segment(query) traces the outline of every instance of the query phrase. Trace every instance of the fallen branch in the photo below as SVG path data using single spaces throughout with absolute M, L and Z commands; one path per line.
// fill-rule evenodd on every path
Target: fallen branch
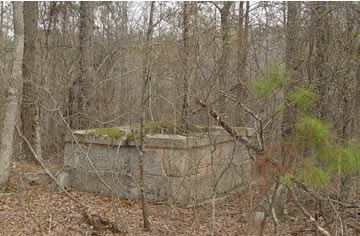
M 289 191 L 291 197 L 294 201 L 297 206 L 306 217 L 309 218 L 310 222 L 317 230 L 319 232 L 323 235 L 328 236 L 330 236 L 330 234 L 327 230 L 320 226 L 320 225 L 315 219 L 305 208 L 301 203 L 299 199 L 297 198 L 296 194 L 294 194 L 293 190 L 289 187 L 287 187 Z
M 355 203 L 345 203 L 335 199 L 333 199 L 329 197 L 324 197 L 318 194 L 314 191 L 311 189 L 310 189 L 302 183 L 298 181 L 295 180 L 295 183 L 302 189 L 306 192 L 308 193 L 315 198 L 322 201 L 334 203 L 343 207 L 348 208 L 360 208 L 360 205 Z
M 16 125 L 15 127 L 19 135 L 26 143 L 29 149 L 36 160 L 42 167 L 45 171 L 46 173 L 56 184 L 69 198 L 86 209 L 85 213 L 82 215 L 86 216 L 86 220 L 90 224 L 94 224 L 93 226 L 97 225 L 95 226 L 101 225 L 109 228 L 114 232 L 124 232 L 121 227 L 120 228 L 118 224 L 111 222 L 105 218 L 101 217 L 97 214 L 95 213 L 95 209 L 92 207 L 80 201 L 73 196 L 67 191 L 64 188 L 53 175 L 48 169 L 42 159 L 36 153 L 31 145 L 29 141 L 23 134 L 20 130 L 18 126 Z M 51 229 L 51 225 L 50 223 L 49 230 L 50 231 Z
M 46 173 L 56 184 L 68 197 L 76 203 L 88 209 L 89 208 L 90 208 L 89 206 L 75 198 L 68 192 L 63 187 L 48 169 L 41 158 L 40 158 L 34 150 L 29 141 L 23 134 L 20 130 L 18 126 L 16 125 L 15 127 L 19 135 L 26 143 L 30 151 L 36 160 L 42 167 L 45 171 Z

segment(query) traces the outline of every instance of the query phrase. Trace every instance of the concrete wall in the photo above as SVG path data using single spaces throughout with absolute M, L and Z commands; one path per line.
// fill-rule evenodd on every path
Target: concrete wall
M 149 201 L 168 201 L 182 205 L 190 205 L 211 197 L 215 186 L 218 195 L 242 186 L 250 174 L 251 165 L 246 148 L 240 143 L 236 142 L 226 133 L 219 128 L 210 135 L 189 136 L 153 134 L 146 136 L 145 141 L 144 177 L 145 181 L 145 194 Z M 139 182 L 139 156 L 135 142 L 125 142 L 121 140 L 114 140 L 105 136 L 90 137 L 82 132 L 74 132 L 75 137 L 78 141 L 78 145 L 74 141 L 73 136 L 68 135 L 66 139 L 64 159 L 68 186 L 79 190 L 109 195 L 113 194 L 122 198 L 133 199 L 140 199 Z M 251 135 L 253 129 L 238 129 L 246 136 Z M 111 191 L 102 183 L 99 176 L 110 186 Z

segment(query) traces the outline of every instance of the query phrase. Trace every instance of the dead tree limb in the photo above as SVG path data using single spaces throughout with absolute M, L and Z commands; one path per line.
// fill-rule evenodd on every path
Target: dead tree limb
M 55 182 L 59 189 L 63 192 L 73 201 L 86 209 L 86 211 L 82 215 L 86 216 L 86 220 L 88 224 L 93 226 L 94 227 L 104 227 L 108 228 L 114 232 L 118 233 L 119 232 L 126 232 L 126 228 L 125 230 L 118 224 L 114 222 L 112 222 L 106 218 L 102 217 L 96 213 L 95 208 L 84 203 L 80 201 L 73 196 L 67 191 L 64 188 L 53 175 L 46 166 L 42 158 L 38 156 L 28 140 L 23 134 L 20 130 L 18 126 L 16 125 L 15 127 L 19 135 L 24 141 L 27 145 L 30 151 L 36 160 L 42 167 L 45 171 L 48 176 Z
M 288 187 L 288 191 L 289 191 L 291 197 L 294 201 L 297 206 L 301 211 L 310 221 L 310 222 L 317 230 L 319 232 L 323 235 L 326 236 L 330 236 L 330 234 L 327 230 L 320 226 L 320 225 L 315 219 L 305 208 L 301 203 L 299 199 L 298 199 L 296 195 L 290 187 Z
M 87 209 L 91 207 L 89 206 L 75 198 L 70 193 L 66 191 L 63 187 L 48 169 L 41 158 L 37 155 L 35 151 L 31 145 L 29 141 L 23 134 L 20 130 L 18 126 L 16 124 L 16 129 L 19 135 L 24 141 L 27 145 L 30 151 L 36 160 L 42 167 L 45 171 L 46 173 L 56 184 L 68 197 L 76 203 Z
M 242 135 L 240 135 L 231 127 L 224 121 L 222 117 L 218 115 L 218 114 L 215 110 L 210 107 L 207 106 L 201 99 L 197 99 L 197 102 L 202 108 L 207 109 L 208 113 L 224 128 L 226 132 L 230 134 L 230 136 L 234 137 L 234 138 L 242 143 L 248 148 L 256 152 L 257 153 L 262 153 L 264 150 L 262 145 L 257 146 L 259 145 L 252 144 L 248 138 Z
M 263 149 L 264 145 L 264 123 L 262 119 L 249 108 L 244 104 L 236 97 L 225 93 L 226 92 L 220 91 L 221 94 L 226 97 L 231 99 L 239 105 L 242 109 L 253 117 L 259 124 L 259 129 L 258 127 L 259 133 L 259 137 L 258 135 L 260 149 Z
M 348 208 L 360 208 L 360 205 L 356 203 L 345 203 L 335 199 L 328 197 L 324 197 L 318 194 L 313 190 L 309 188 L 302 183 L 298 181 L 295 180 L 295 183 L 303 190 L 315 198 L 321 201 L 334 203 L 343 207 Z

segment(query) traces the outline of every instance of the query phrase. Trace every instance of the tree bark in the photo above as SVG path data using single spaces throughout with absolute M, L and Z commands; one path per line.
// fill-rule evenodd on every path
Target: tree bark
M 24 45 L 23 68 L 23 77 L 24 81 L 21 108 L 22 132 L 24 135 L 35 149 L 38 156 L 42 157 L 40 131 L 39 121 L 40 117 L 40 110 L 38 109 L 39 95 L 39 86 L 41 81 L 41 77 L 39 70 L 40 45 L 38 31 L 38 2 L 24 2 L 24 8 L 23 12 L 24 16 Z M 31 152 L 25 142 L 23 142 L 23 147 L 25 155 L 29 158 L 32 157 Z
M 128 12 L 129 4 L 126 0 L 125 2 L 118 2 L 121 13 L 121 22 L 119 28 L 119 35 L 121 46 L 122 47 L 120 51 L 121 52 L 119 61 L 120 65 L 121 79 L 116 81 L 114 95 L 114 106 L 118 108 L 118 112 L 122 113 L 127 106 L 124 104 L 130 102 L 130 97 L 131 93 L 129 89 L 131 88 L 131 80 L 129 80 L 128 69 L 129 64 L 127 60 L 128 60 L 129 51 L 128 49 L 129 43 L 128 20 Z
M 345 51 L 345 55 L 347 59 L 347 71 L 343 79 L 343 93 L 342 91 L 343 99 L 342 110 L 341 123 L 342 121 L 341 136 L 342 140 L 345 141 L 354 136 L 354 132 L 351 128 L 351 124 L 353 121 L 353 116 L 351 110 L 354 103 L 356 94 L 352 94 L 352 82 L 356 81 L 356 76 L 353 81 L 352 75 L 356 74 L 356 71 L 352 71 L 350 68 L 353 68 L 352 63 L 353 59 L 352 57 L 354 48 L 353 40 L 355 21 L 349 9 L 347 9 L 346 22 L 345 42 L 347 46 Z M 351 177 L 352 176 L 345 174 L 346 175 L 341 177 L 340 198 L 341 202 L 347 203 L 349 199 L 352 184 Z M 348 235 L 347 207 L 340 206 L 340 215 L 342 223 L 342 235 Z M 358 58 L 354 58 L 356 60 Z M 356 70 L 356 68 L 352 69 Z
M 93 55 L 92 51 L 93 43 L 94 14 L 94 2 L 80 2 L 80 32 L 79 36 L 80 48 L 80 73 L 78 77 L 74 82 L 69 96 L 70 114 L 72 117 L 70 120 L 70 124 L 72 128 L 79 129 L 83 129 L 89 126 L 88 120 L 86 117 L 86 113 L 90 106 L 91 102 L 90 103 L 91 84 L 93 80 L 94 75 L 93 64 Z
M 5 2 L 1 1 L 0 16 L 0 30 L 1 28 L 0 33 L 0 58 L 4 58 L 2 57 L 3 51 L 2 53 L 3 49 L 4 45 L 3 46 L 4 42 L 3 37 L 3 32 L 2 28 L 3 30 L 4 14 L 4 3 Z
M 140 188 L 142 204 L 143 222 L 143 226 L 145 230 L 150 230 L 151 225 L 149 219 L 149 211 L 146 198 L 144 191 L 145 187 L 144 178 L 144 160 L 145 156 L 144 147 L 144 124 L 146 117 L 146 109 L 149 102 L 148 98 L 152 94 L 147 93 L 151 78 L 150 73 L 150 44 L 152 37 L 154 24 L 153 22 L 153 18 L 155 6 L 155 2 L 153 0 L 150 4 L 150 12 L 149 17 L 148 28 L 146 33 L 145 52 L 143 64 L 143 85 L 141 97 L 141 106 L 140 129 L 140 139 L 139 162 L 139 174 Z
M 230 23 L 229 21 L 230 9 L 233 3 L 234 2 L 224 2 L 223 8 L 219 9 L 221 17 L 221 30 L 222 48 L 221 57 L 219 58 L 218 65 L 217 79 L 219 87 L 221 91 L 225 92 L 226 86 L 226 80 L 228 65 L 228 61 L 230 46 Z M 218 100 L 219 98 L 219 111 L 222 116 L 226 114 L 226 98 L 227 97 L 222 94 L 220 94 Z
M 330 29 L 328 22 L 330 20 L 327 16 L 327 2 L 313 2 L 311 15 L 313 23 L 312 32 L 313 32 L 315 56 L 314 63 L 313 62 L 314 70 L 314 80 L 318 97 L 318 101 L 316 109 L 318 113 L 318 118 L 326 118 L 327 114 L 328 114 L 327 109 L 328 109 L 327 98 L 328 83 L 327 83 L 325 75 L 326 71 L 326 66 L 328 61 L 327 38 L 328 32 Z
M 190 26 L 189 25 L 189 3 L 184 1 L 183 6 L 183 51 L 184 49 L 183 56 L 183 64 L 184 68 L 183 83 L 183 94 L 182 117 L 182 121 L 181 119 L 182 127 L 183 129 L 187 130 L 189 125 L 189 75 L 189 68 L 188 64 L 190 52 L 190 50 L 189 45 L 190 47 L 189 30 Z
M 23 2 L 13 2 L 13 8 L 14 32 L 15 36 L 14 43 L 15 47 L 13 63 L 9 85 L 6 96 L 5 111 L 5 115 L 3 123 L 3 129 L 1 133 L 0 146 L 0 190 L 4 190 L 6 188 L 9 175 L 11 168 L 11 163 L 13 148 L 13 142 L 16 122 L 19 106 L 20 99 L 22 92 L 23 75 L 22 72 L 23 55 L 24 45 L 24 32 L 23 9 Z
M 292 143 L 288 143 L 293 136 L 296 118 L 296 110 L 294 106 L 287 105 L 290 103 L 288 96 L 291 91 L 299 82 L 300 78 L 299 73 L 300 64 L 301 64 L 299 57 L 300 42 L 299 26 L 300 10 L 301 2 L 287 2 L 286 37 L 286 43 L 285 56 L 286 70 L 290 78 L 290 82 L 284 93 L 286 107 L 283 114 L 283 119 L 281 125 L 281 135 L 282 139 L 281 152 L 281 165 L 284 167 L 282 168 L 290 170 L 292 166 L 293 161 L 291 156 L 289 156 L 288 147 Z M 284 215 L 285 211 L 284 206 L 287 192 L 285 188 L 279 191 L 279 197 L 276 198 L 275 209 L 276 215 L 280 217 Z
M 238 74 L 239 78 L 243 80 L 244 79 L 246 63 L 247 58 L 248 46 L 248 41 L 249 19 L 249 11 L 250 5 L 248 1 L 245 2 L 243 1 L 240 2 L 239 10 L 238 31 L 238 36 L 237 57 L 237 64 Z M 243 6 L 246 5 L 245 7 Z
M 299 74 L 299 69 L 301 63 L 299 57 L 300 57 L 299 52 L 300 54 L 299 45 L 300 45 L 299 38 L 300 38 L 299 31 L 300 4 L 301 2 L 287 2 L 288 9 L 287 14 L 286 45 L 285 55 L 286 69 L 287 73 L 289 76 L 290 82 L 288 88 L 284 91 L 285 101 L 287 105 L 289 103 L 288 99 L 288 95 L 297 83 L 298 84 L 300 79 Z M 287 106 L 284 112 L 283 117 L 282 126 L 281 124 L 282 132 L 282 136 L 284 142 L 293 135 L 296 116 L 296 112 L 294 106 Z

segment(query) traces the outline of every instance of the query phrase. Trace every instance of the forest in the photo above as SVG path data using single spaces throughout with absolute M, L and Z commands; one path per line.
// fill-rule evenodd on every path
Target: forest
M 40 1 L 1 1 L 0 14 L 0 235 L 275 235 L 360 235 L 360 3 L 356 1 L 178 1 Z M 106 180 L 90 155 L 91 144 L 84 144 L 80 137 L 81 132 L 89 134 L 88 139 L 102 137 L 112 143 L 104 148 L 120 151 L 132 147 L 136 161 L 134 187 L 138 197 L 134 200 L 121 197 Z M 148 196 L 149 181 L 155 178 L 148 173 L 150 166 L 155 165 L 156 155 L 176 161 L 169 164 L 162 159 L 160 176 L 167 180 L 183 177 L 181 184 L 206 170 L 206 185 L 210 193 L 202 203 L 191 195 L 195 203 L 182 207 L 169 200 L 154 201 Z M 79 190 L 64 180 L 64 173 L 70 165 L 66 160 L 71 144 L 111 194 L 93 193 Z M 235 155 L 245 155 L 250 164 L 230 178 L 226 171 L 237 166 Z M 170 151 L 167 147 L 155 154 L 158 146 L 149 146 L 150 141 L 165 137 L 172 139 Z M 231 155 L 229 160 L 213 132 L 228 137 Z M 207 151 L 189 147 L 200 141 L 208 145 L 207 167 L 199 156 Z M 171 174 L 167 173 L 168 164 L 180 168 L 194 162 L 195 174 L 171 169 Z M 216 158 L 223 158 L 227 165 L 218 173 Z M 229 191 L 218 190 L 231 182 L 241 183 Z M 175 138 L 185 146 L 184 151 L 174 150 Z M 180 183 L 178 196 L 187 191 Z M 128 127 L 126 131 L 113 127 Z M 122 143 L 113 149 L 116 142 Z

